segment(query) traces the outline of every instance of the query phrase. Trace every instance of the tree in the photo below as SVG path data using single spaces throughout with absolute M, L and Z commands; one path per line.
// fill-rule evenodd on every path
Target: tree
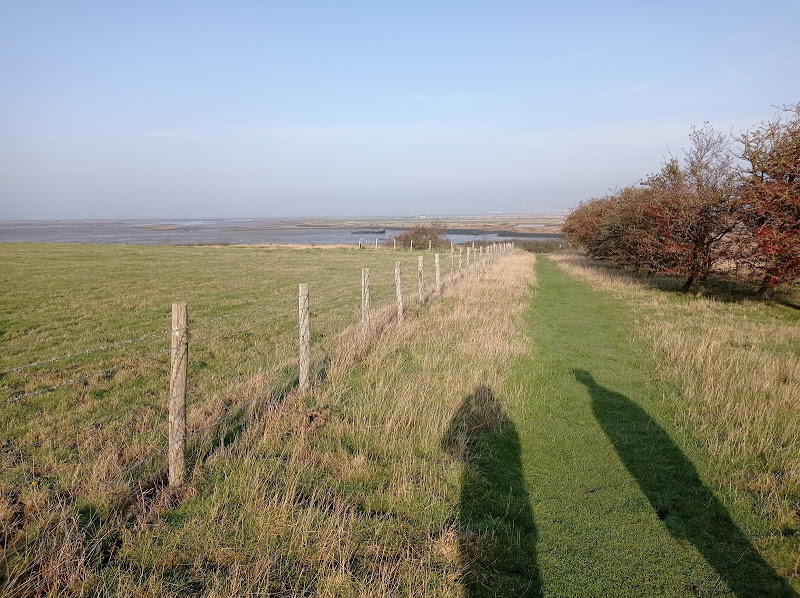
M 591 257 L 610 261 L 620 267 L 637 269 L 645 265 L 651 266 L 651 234 L 642 208 L 650 200 L 650 192 L 644 188 L 627 187 L 621 190 L 598 199 L 583 203 L 567 217 L 562 228 L 567 240 L 584 248 Z
M 701 129 L 693 128 L 690 135 L 691 147 L 687 150 L 682 164 L 673 158 L 666 162 L 660 171 L 647 179 L 644 184 L 652 193 L 650 204 L 644 208 L 654 242 L 651 255 L 658 256 L 655 268 L 666 273 L 683 275 L 687 278 L 682 290 L 688 291 L 695 279 L 705 280 L 720 260 L 729 256 L 724 240 L 740 225 L 741 207 L 739 179 L 727 136 L 706 124 Z
M 746 233 L 739 245 L 743 258 L 753 270 L 760 273 L 760 294 L 769 295 L 778 283 L 800 283 L 800 103 L 794 106 L 784 107 L 782 113 L 739 136 L 742 147 L 741 157 L 747 164 L 741 198 L 745 207 L 743 222 Z
M 587 202 L 583 202 L 567 216 L 562 227 L 562 232 L 570 243 L 583 247 L 592 258 L 601 259 L 608 256 L 604 246 L 602 233 L 605 222 L 613 208 L 613 198 L 609 196 L 603 198 L 596 198 Z

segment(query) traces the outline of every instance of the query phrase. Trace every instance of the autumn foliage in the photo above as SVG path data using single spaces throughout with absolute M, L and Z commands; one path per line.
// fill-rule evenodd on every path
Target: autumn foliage
M 748 265 L 763 275 L 761 286 L 762 290 L 770 289 L 780 282 L 800 283 L 800 102 L 792 109 L 787 111 L 783 116 L 764 123 L 742 135 L 739 140 L 743 147 L 742 157 L 747 163 L 742 190 L 743 200 L 747 206 L 745 225 L 747 242 L 743 244 L 742 258 L 747 261 Z
M 691 131 L 689 148 L 681 160 L 673 157 L 665 161 L 660 170 L 638 184 L 581 204 L 566 220 L 563 229 L 569 242 L 584 248 L 591 257 L 608 261 L 622 267 L 683 276 L 685 291 L 697 280 L 703 280 L 713 273 L 735 273 L 753 280 L 766 295 L 779 283 L 800 283 L 800 108 L 800 104 L 785 109 L 772 120 L 746 132 L 736 139 L 738 147 L 734 148 L 731 138 L 707 125 Z

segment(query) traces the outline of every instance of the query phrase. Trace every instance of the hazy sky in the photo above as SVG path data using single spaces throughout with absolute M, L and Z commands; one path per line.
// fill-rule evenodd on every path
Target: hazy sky
M 634 183 L 659 167 L 663 155 L 684 148 L 691 125 L 705 122 L 736 133 L 774 115 L 776 105 L 800 102 L 800 1 L 582 2 L 424 1 L 153 2 L 0 0 L 0 218 L 229 217 L 480 213 L 569 208 L 612 187 Z

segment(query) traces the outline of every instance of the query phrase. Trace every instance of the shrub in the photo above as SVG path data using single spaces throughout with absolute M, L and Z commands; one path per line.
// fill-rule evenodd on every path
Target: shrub
M 413 247 L 422 250 L 427 250 L 430 242 L 431 248 L 449 248 L 450 242 L 445 236 L 443 227 L 440 223 L 437 222 L 426 225 L 416 225 L 410 229 L 388 241 L 387 244 L 392 244 L 394 240 L 399 247 L 409 248 L 413 241 Z

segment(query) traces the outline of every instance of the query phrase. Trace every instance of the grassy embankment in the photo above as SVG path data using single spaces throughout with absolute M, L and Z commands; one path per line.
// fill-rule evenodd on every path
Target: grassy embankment
M 33 582 L 56 589 L 69 586 L 102 595 L 239 595 L 258 590 L 282 595 L 445 596 L 534 595 L 540 590 L 551 596 L 746 596 L 783 595 L 774 570 L 791 575 L 792 530 L 785 527 L 783 544 L 735 491 L 718 490 L 731 464 L 695 441 L 704 430 L 686 406 L 698 403 L 682 367 L 655 360 L 636 323 L 688 317 L 658 293 L 615 281 L 613 296 L 573 279 L 542 257 L 530 311 L 531 255 L 519 254 L 448 292 L 399 327 L 392 326 L 356 360 L 349 359 L 357 336 L 329 337 L 333 361 L 311 395 L 290 394 L 279 407 L 253 406 L 195 449 L 190 482 L 182 493 L 141 489 L 133 477 L 160 474 L 153 463 L 121 476 L 112 473 L 89 443 L 79 445 L 79 458 L 54 454 L 60 444 L 35 431 L 38 423 L 6 427 L 7 447 L 35 438 L 42 444 L 23 450 L 12 448 L 3 464 L 4 521 L 17 521 L 10 536 L 11 565 L 29 559 Z M 204 288 L 212 295 L 224 288 L 250 296 L 242 272 L 264 263 L 258 250 L 149 248 L 136 250 L 80 248 L 96 254 L 96 266 L 116 272 L 129 255 L 129 280 L 157 278 L 141 266 L 148 255 L 159 263 L 177 260 L 195 276 L 186 293 Z M 327 267 L 353 266 L 349 279 L 356 293 L 362 256 L 351 252 Z M 277 263 L 299 259 L 307 267 L 324 269 L 325 255 L 314 251 L 300 257 L 276 253 Z M 223 376 L 233 403 L 252 397 Z M 90 303 L 107 274 L 94 285 L 75 280 L 75 291 L 87 286 L 86 301 Z M 44 406 L 67 417 L 70 398 Z M 31 295 L 3 311 L 24 314 Z M 126 461 L 130 436 L 111 458 Z M 253 386 L 272 389 L 278 380 L 260 381 Z M 57 273 L 58 261 L 39 268 Z M 81 395 L 79 403 L 96 404 L 90 395 Z M 238 351 L 222 361 L 236 363 Z M 700 331 L 708 318 L 692 324 Z M 654 295 L 635 303 L 639 293 Z M 161 386 L 153 395 L 164 401 Z

